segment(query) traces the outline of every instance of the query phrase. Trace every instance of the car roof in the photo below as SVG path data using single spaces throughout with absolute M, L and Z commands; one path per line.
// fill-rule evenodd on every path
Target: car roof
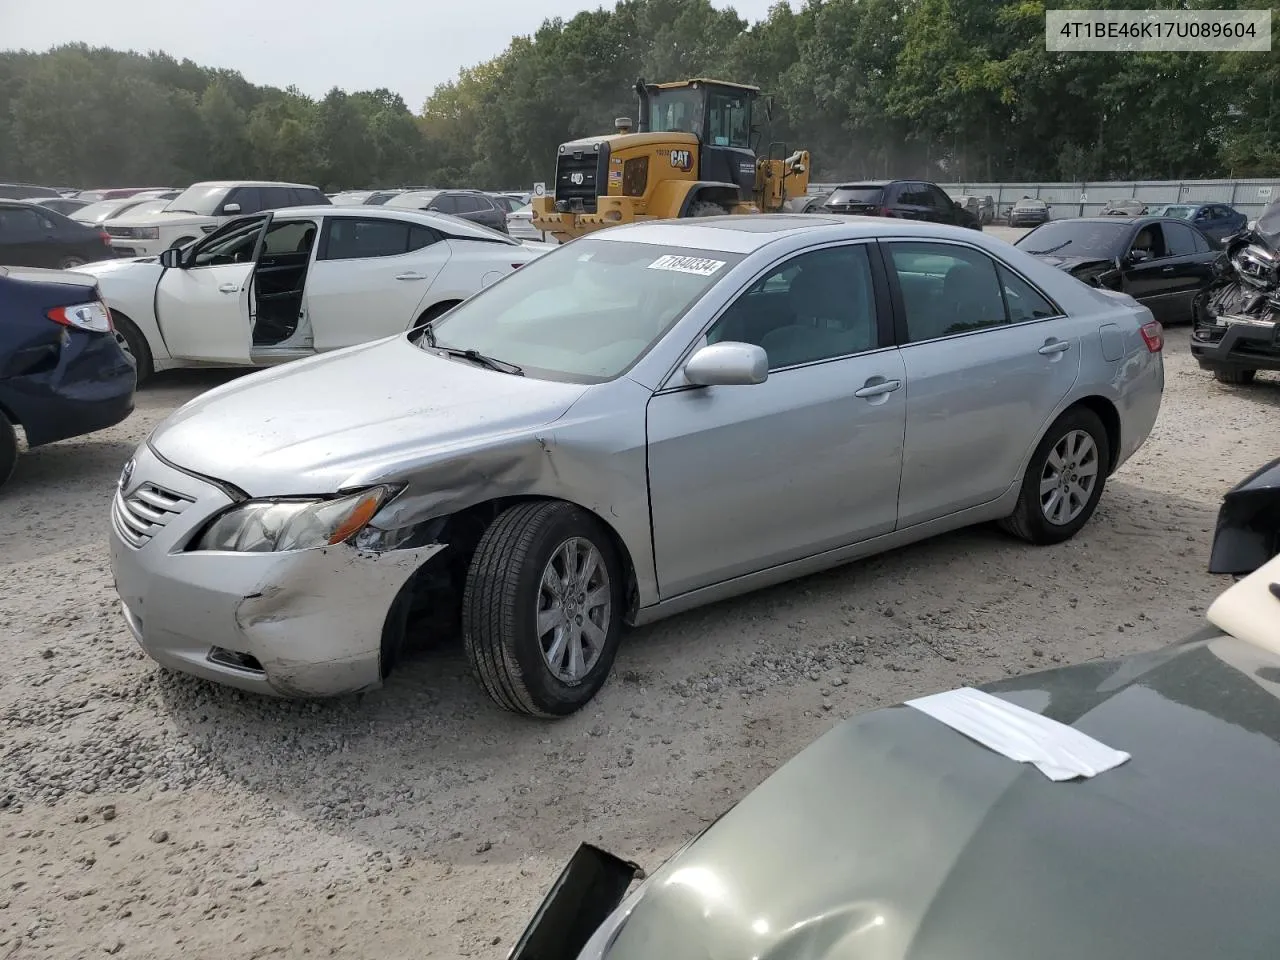
M 253 186 L 257 187 L 268 186 L 313 189 L 319 189 L 313 185 L 299 183 L 276 181 L 238 180 L 217 180 L 213 181 L 202 181 L 194 183 L 190 187 L 226 187 Z
M 282 208 L 272 211 L 273 219 L 287 219 L 293 217 L 321 217 L 359 219 L 407 219 L 435 229 L 452 237 L 464 239 L 472 238 L 493 241 L 497 236 L 506 239 L 504 235 L 476 223 L 446 214 L 403 207 L 363 206 L 310 205 Z M 512 245 L 519 245 L 517 240 Z
M 802 234 L 812 234 L 815 239 L 852 240 L 884 237 L 973 238 L 974 230 L 920 221 L 874 217 L 849 217 L 818 214 L 776 213 L 652 221 L 621 225 L 590 235 L 601 240 L 644 243 L 745 254 L 752 253 L 778 240 Z

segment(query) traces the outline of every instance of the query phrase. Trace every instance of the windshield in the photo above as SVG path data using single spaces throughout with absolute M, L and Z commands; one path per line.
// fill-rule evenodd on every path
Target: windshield
M 650 91 L 649 111 L 650 115 L 649 129 L 653 132 L 685 132 L 701 136 L 703 97 L 703 90 L 683 89 L 659 90 Z
M 830 206 L 859 203 L 864 204 L 879 204 L 883 193 L 883 188 L 879 186 L 842 186 L 836 189 L 824 202 Z
M 1191 219 L 1198 208 L 1193 206 L 1185 205 L 1169 205 L 1162 208 L 1158 215 L 1175 218 L 1187 219 Z
M 123 214 L 131 218 L 136 217 L 145 217 L 166 210 L 172 201 L 161 199 L 153 199 L 139 203 L 128 208 Z
M 1063 220 L 1046 223 L 1017 240 L 1015 245 L 1026 252 L 1035 255 L 1058 253 L 1068 257 L 1086 257 L 1109 258 L 1120 255 L 1129 228 L 1127 224 L 1102 222 L 1091 220 Z
M 73 219 L 85 223 L 100 223 L 132 207 L 137 205 L 137 201 L 124 201 L 118 199 L 95 202 L 80 208 L 72 214 Z
M 711 92 L 708 97 L 709 121 L 708 142 L 717 146 L 727 146 L 739 148 L 749 148 L 751 133 L 751 97 L 746 93 Z
M 209 216 L 213 214 L 229 191 L 228 186 L 220 185 L 197 184 L 188 188 L 171 201 L 168 209 L 172 212 L 178 212 Z
M 583 238 L 526 264 L 490 288 L 464 302 L 432 325 L 436 346 L 473 351 L 522 367 L 527 375 L 581 382 L 599 382 L 619 376 L 644 355 L 685 312 L 741 259 L 741 255 L 656 245 Z M 421 347 L 431 349 L 426 338 Z

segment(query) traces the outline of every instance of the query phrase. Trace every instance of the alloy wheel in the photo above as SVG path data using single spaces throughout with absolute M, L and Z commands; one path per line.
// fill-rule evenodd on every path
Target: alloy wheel
M 612 594 L 607 565 L 599 550 L 587 539 L 575 537 L 565 541 L 555 550 L 543 571 L 539 585 L 536 631 L 544 661 L 554 676 L 566 684 L 578 684 L 592 671 L 603 652 L 611 626 Z
M 1075 520 L 1086 508 L 1098 480 L 1099 463 L 1098 448 L 1089 432 L 1077 429 L 1067 432 L 1050 451 L 1042 469 L 1039 489 L 1042 513 L 1048 522 L 1063 527 Z

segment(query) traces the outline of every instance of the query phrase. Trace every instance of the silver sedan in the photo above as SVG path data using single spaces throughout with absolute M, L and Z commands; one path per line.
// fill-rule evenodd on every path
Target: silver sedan
M 609 674 L 624 628 L 971 524 L 994 521 L 1033 544 L 1053 544 L 1073 536 L 1093 514 L 1108 476 L 1144 442 L 1158 414 L 1163 386 L 1162 331 L 1146 309 L 1124 295 L 1092 288 L 991 236 L 960 228 L 905 221 L 775 214 L 648 223 L 610 229 L 565 245 L 523 267 L 414 334 L 398 336 L 246 376 L 189 402 L 158 428 L 125 468 L 112 509 L 112 565 L 126 620 L 143 649 L 170 668 L 251 690 L 306 697 L 375 688 L 423 631 L 459 631 L 480 684 L 504 708 L 540 716 L 564 716 L 588 704 Z

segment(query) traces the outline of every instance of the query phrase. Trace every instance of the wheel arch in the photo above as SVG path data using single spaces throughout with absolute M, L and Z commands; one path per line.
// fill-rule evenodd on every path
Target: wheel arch
M 701 202 L 713 202 L 728 207 L 740 202 L 742 198 L 740 188 L 735 184 L 725 182 L 703 181 L 696 181 L 692 183 L 681 204 L 678 217 L 686 217 L 694 204 Z
M 1076 400 L 1063 411 L 1064 414 L 1069 410 L 1082 407 L 1091 411 L 1100 419 L 1107 433 L 1108 451 L 1108 461 L 1106 475 L 1110 476 L 1117 467 L 1122 438 L 1122 425 L 1119 413 L 1114 403 L 1108 398 L 1095 394 L 1091 394 Z
M 606 533 L 622 567 L 627 600 L 626 621 L 631 621 L 640 606 L 635 560 L 624 538 L 614 525 L 597 510 L 565 497 L 536 494 L 522 494 L 484 500 L 448 514 L 415 524 L 414 540 L 428 538 L 426 542 L 446 543 L 448 548 L 431 557 L 408 578 L 385 616 L 382 639 L 381 670 L 384 680 L 401 658 L 409 622 L 415 615 L 452 622 L 461 607 L 461 590 L 472 555 L 484 531 L 506 510 L 519 504 L 538 501 L 567 503 L 592 517 Z M 442 600 L 456 605 L 456 609 L 446 610 L 433 608 Z

